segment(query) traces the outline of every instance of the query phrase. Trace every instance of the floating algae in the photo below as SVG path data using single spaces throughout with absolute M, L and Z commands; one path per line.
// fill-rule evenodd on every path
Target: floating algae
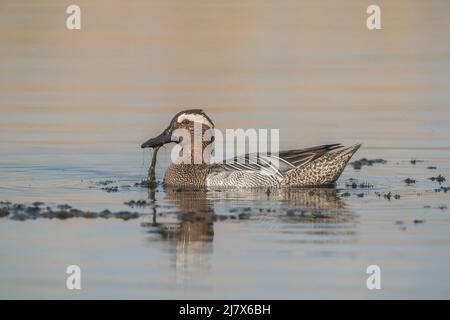
M 153 154 L 151 164 L 148 173 L 148 179 L 147 184 L 148 182 L 148 187 L 153 189 L 156 188 L 156 179 L 155 175 L 156 161 L 158 151 L 160 147 L 161 146 L 156 146 L 158 147 L 153 148 Z
M 58 219 L 63 220 L 73 218 L 103 218 L 105 219 L 114 218 L 126 220 L 139 218 L 140 214 L 137 212 L 126 211 L 112 212 L 108 210 L 104 210 L 100 212 L 85 211 L 73 208 L 66 204 L 59 205 L 55 207 L 43 207 L 34 205 L 30 206 L 23 204 L 13 204 L 9 202 L 4 202 L 0 201 L 0 218 L 7 218 L 18 221 L 33 220 L 40 218 L 53 219 Z
M 353 168 L 358 170 L 362 168 L 364 166 L 373 166 L 373 164 L 377 164 L 379 163 L 383 164 L 387 163 L 387 161 L 383 159 L 369 159 L 364 158 L 360 159 L 349 163 L 353 166 Z
M 440 183 L 444 182 L 446 179 L 445 177 L 440 174 L 436 177 L 434 177 L 428 178 L 432 181 L 436 181 Z

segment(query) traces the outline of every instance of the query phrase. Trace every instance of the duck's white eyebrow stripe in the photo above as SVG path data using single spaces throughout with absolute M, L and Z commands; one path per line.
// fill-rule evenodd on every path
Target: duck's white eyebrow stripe
M 211 127 L 213 127 L 212 123 L 204 116 L 200 114 L 182 114 L 177 118 L 177 122 L 180 123 L 184 120 L 188 120 L 192 122 L 195 122 L 202 123 Z

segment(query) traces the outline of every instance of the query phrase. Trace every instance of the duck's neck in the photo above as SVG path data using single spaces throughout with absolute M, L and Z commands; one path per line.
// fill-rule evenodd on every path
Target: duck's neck
M 200 137 L 196 138 L 192 133 L 190 141 L 181 141 L 181 149 L 178 153 L 177 159 L 173 163 L 180 164 L 212 164 L 212 154 L 214 150 L 214 142 L 209 139 L 204 138 Z M 184 151 L 187 150 L 187 152 Z

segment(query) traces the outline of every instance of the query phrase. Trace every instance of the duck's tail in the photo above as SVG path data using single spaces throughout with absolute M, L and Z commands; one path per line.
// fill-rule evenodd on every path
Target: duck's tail
M 304 165 L 298 167 L 287 172 L 281 183 L 281 185 L 294 187 L 315 186 L 334 184 L 343 171 L 348 162 L 356 151 L 361 147 L 361 143 L 347 147 L 342 147 L 328 152 L 316 159 Z

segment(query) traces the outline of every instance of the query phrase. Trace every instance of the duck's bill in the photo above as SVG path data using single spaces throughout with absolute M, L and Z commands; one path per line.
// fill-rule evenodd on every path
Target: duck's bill
M 141 148 L 152 148 L 159 147 L 165 144 L 172 142 L 172 137 L 170 133 L 168 132 L 163 132 L 163 133 L 156 137 L 150 139 L 141 145 Z

